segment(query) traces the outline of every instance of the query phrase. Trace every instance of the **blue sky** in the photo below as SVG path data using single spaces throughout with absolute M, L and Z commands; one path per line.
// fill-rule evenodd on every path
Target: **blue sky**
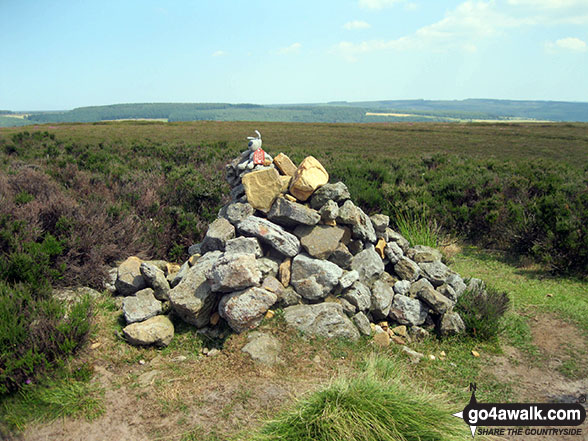
M 588 0 L 342 0 L 152 1 L 148 0 L 84 1 L 0 0 L 0 109 L 21 110 L 68 109 L 81 106 L 133 102 L 208 102 L 297 103 L 342 100 L 495 98 L 588 101 Z

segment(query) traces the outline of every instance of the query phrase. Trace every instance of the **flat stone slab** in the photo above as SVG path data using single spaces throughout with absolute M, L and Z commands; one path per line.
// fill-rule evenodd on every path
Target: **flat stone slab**
M 172 323 L 167 316 L 162 315 L 158 315 L 142 322 L 130 324 L 123 329 L 123 334 L 130 344 L 138 346 L 144 346 L 153 345 L 161 347 L 166 346 L 170 343 L 174 335 L 174 328 Z
M 339 226 L 316 225 L 312 227 L 306 226 L 299 226 L 294 230 L 294 234 L 300 238 L 300 242 L 302 246 L 310 256 L 320 259 L 327 259 L 337 248 L 346 235 L 349 236 L 349 230 Z
M 296 202 L 289 201 L 282 197 L 278 197 L 273 204 L 267 215 L 268 219 L 276 223 L 284 226 L 291 227 L 298 225 L 316 225 L 321 218 L 319 213 L 317 211 Z
M 358 330 L 344 312 L 340 304 L 332 302 L 328 302 L 311 305 L 297 305 L 288 307 L 284 309 L 284 316 L 287 324 L 307 334 L 328 338 L 341 338 L 353 340 L 359 339 L 360 335 Z
M 288 232 L 280 226 L 273 223 L 268 220 L 254 216 L 250 216 L 238 224 L 237 228 L 242 234 L 256 237 L 263 242 L 282 254 L 289 257 L 293 257 L 299 253 L 300 249 L 300 241 L 296 236 Z
M 123 312 L 126 322 L 129 323 L 141 322 L 154 316 L 162 313 L 162 303 L 154 297 L 154 291 L 150 288 L 146 288 L 140 291 L 139 291 L 133 296 L 125 297 L 123 301 Z

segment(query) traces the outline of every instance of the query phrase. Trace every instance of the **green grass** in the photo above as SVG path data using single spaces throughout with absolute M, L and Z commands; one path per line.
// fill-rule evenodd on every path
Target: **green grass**
M 412 383 L 407 383 L 402 364 L 391 358 L 370 358 L 365 364 L 363 370 L 352 375 L 338 378 L 326 387 L 300 400 L 293 408 L 286 411 L 264 426 L 254 439 L 260 441 L 280 439 L 286 441 L 349 441 L 353 440 L 372 441 L 394 441 L 463 440 L 467 435 L 467 425 L 451 416 L 456 410 L 445 402 L 445 398 L 431 393 Z
M 440 230 L 435 220 L 425 215 L 424 211 L 420 212 L 416 210 L 411 212 L 399 212 L 391 222 L 395 224 L 397 231 L 409 241 L 411 246 L 419 245 L 423 245 L 435 248 L 439 247 L 441 244 Z

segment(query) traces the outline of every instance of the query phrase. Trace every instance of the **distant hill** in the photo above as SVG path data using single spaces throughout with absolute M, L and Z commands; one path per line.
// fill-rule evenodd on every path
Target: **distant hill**
M 291 105 L 272 105 L 209 103 L 155 103 L 121 104 L 102 106 L 82 107 L 67 111 L 33 112 L 17 118 L 17 113 L 9 111 L 0 111 L 0 126 L 45 123 L 70 122 L 92 122 L 127 119 L 155 119 L 173 122 L 178 121 L 212 120 L 235 121 L 319 122 L 348 123 L 403 121 L 497 121 L 523 121 L 527 120 L 568 121 L 588 122 L 588 103 L 555 101 L 524 101 L 481 99 L 467 99 L 450 101 L 432 100 L 393 100 L 354 102 L 339 101 L 326 103 Z

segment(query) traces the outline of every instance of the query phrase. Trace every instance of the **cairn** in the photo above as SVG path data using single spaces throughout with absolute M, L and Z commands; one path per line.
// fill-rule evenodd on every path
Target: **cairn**
M 226 166 L 226 177 L 231 189 L 231 201 L 220 209 L 217 219 L 211 224 L 202 242 L 189 248 L 191 258 L 180 267 L 162 261 L 144 262 L 133 256 L 119 266 L 114 286 L 117 292 L 124 295 L 123 311 L 129 325 L 122 331 L 131 344 L 167 345 L 173 336 L 173 325 L 165 315 L 168 310 L 206 333 L 213 334 L 223 319 L 235 333 L 255 329 L 275 308 L 282 308 L 288 325 L 312 335 L 357 339 L 362 335 L 373 335 L 375 340 L 387 345 L 390 340 L 403 344 L 412 337 L 421 337 L 433 330 L 442 336 L 464 332 L 464 323 L 454 308 L 457 299 L 467 288 L 463 279 L 444 264 L 439 250 L 424 246 L 411 246 L 405 238 L 390 227 L 388 216 L 381 214 L 368 215 L 352 202 L 349 191 L 343 182 L 329 183 L 329 174 L 317 159 L 309 155 L 297 167 L 283 152 L 272 158 L 261 149 L 261 135 L 250 139 L 249 148 Z

